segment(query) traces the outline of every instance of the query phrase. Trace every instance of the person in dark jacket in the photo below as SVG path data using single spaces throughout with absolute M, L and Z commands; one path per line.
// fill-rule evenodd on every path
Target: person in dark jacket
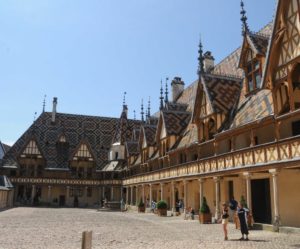
M 238 206 L 237 212 L 240 223 L 240 227 L 242 235 L 242 238 L 241 236 L 240 240 L 244 240 L 248 241 L 249 240 L 248 237 L 249 231 L 248 233 L 247 219 L 247 215 L 249 211 L 249 210 L 244 207 L 242 203 L 239 203 Z M 245 237 L 246 235 L 246 239 Z

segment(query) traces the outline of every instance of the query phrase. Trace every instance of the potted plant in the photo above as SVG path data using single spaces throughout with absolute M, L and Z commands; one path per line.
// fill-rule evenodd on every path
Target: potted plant
M 209 205 L 208 207 L 206 199 L 207 198 L 203 197 L 202 202 L 202 204 L 199 211 L 200 211 L 199 214 L 199 220 L 201 224 L 206 224 L 211 223 L 211 217 L 212 217 L 211 215 Z
M 164 200 L 160 200 L 157 204 L 156 209 L 157 207 L 157 214 L 160 216 L 167 216 L 167 204 Z
M 145 210 L 145 205 L 141 197 L 139 204 L 138 202 L 138 212 L 143 212 L 144 214 Z

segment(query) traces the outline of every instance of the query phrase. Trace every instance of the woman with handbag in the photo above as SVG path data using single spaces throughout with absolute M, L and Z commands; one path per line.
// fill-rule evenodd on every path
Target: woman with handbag
M 229 215 L 229 210 L 227 204 L 224 202 L 222 205 L 222 223 L 224 234 L 224 240 L 228 240 L 228 232 L 227 227 Z

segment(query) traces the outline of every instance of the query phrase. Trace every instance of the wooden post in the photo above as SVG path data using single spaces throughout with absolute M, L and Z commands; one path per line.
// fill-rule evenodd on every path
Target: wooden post
M 84 231 L 82 234 L 82 249 L 92 249 L 92 231 Z

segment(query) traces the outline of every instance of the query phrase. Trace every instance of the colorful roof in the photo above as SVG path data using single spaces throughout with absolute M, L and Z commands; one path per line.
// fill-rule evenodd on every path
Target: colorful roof
M 240 95 L 241 87 L 242 83 L 242 79 L 238 78 L 231 78 L 218 75 L 206 74 L 202 74 L 202 82 L 205 87 L 204 88 L 209 99 L 212 107 L 215 113 L 222 113 L 226 114 L 230 112 L 238 100 Z
M 163 112 L 162 110 L 162 115 L 164 122 L 166 130 L 167 135 L 181 135 L 183 131 L 184 131 L 189 123 L 191 117 L 191 113 L 187 112 L 171 111 L 164 110 Z
M 143 127 L 144 133 L 144 137 L 146 140 L 147 146 L 154 146 L 156 142 L 155 140 L 155 136 L 157 128 L 157 126 L 155 125 L 144 125 Z
M 70 156 L 73 155 L 79 144 L 84 141 L 89 144 L 89 148 L 94 157 L 95 157 L 96 169 L 100 170 L 105 164 L 105 162 L 108 158 L 108 153 L 118 120 L 119 119 L 113 118 L 88 116 L 57 113 L 55 124 L 51 124 L 51 113 L 44 112 L 38 118 L 10 149 L 3 159 L 3 166 L 7 165 L 12 166 L 18 166 L 17 159 L 31 139 L 35 140 L 45 160 L 46 168 L 68 169 Z M 59 138 L 63 135 L 66 139 L 66 143 L 62 146 L 58 146 L 59 142 Z

